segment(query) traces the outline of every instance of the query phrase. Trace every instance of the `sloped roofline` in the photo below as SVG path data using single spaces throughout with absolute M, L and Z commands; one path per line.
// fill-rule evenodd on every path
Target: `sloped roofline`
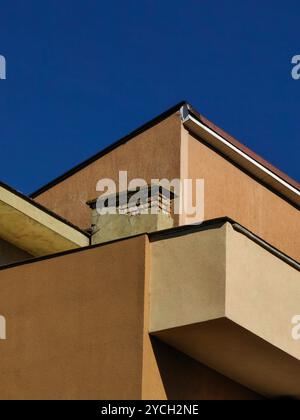
M 110 145 L 81 163 L 77 165 L 32 193 L 30 195 L 31 198 L 35 198 L 44 192 L 78 172 L 105 155 L 109 153 L 120 146 L 126 143 L 138 135 L 161 122 L 181 109 L 181 107 L 188 103 L 185 101 L 181 101 L 164 112 L 160 114 L 141 126 Z
M 217 228 L 222 226 L 226 223 L 231 224 L 234 229 L 262 247 L 300 272 L 300 262 L 281 251 L 229 217 L 226 216 L 207 220 L 200 224 L 188 225 L 173 227 L 165 230 L 148 233 L 137 234 L 132 236 L 116 239 L 102 243 L 84 246 L 76 249 L 72 249 L 52 254 L 39 257 L 35 257 L 28 259 L 0 266 L 0 271 L 1 271 L 20 266 L 37 263 L 41 261 L 63 257 L 70 254 L 79 253 L 93 249 L 102 248 L 109 245 L 122 242 L 144 236 L 148 236 L 150 242 L 158 241 L 180 236 L 183 236 L 211 228 Z
M 217 126 L 197 111 L 186 101 L 181 101 L 169 109 L 127 135 L 81 163 L 72 168 L 60 176 L 33 192 L 29 197 L 33 199 L 75 174 L 103 156 L 147 130 L 170 116 L 176 112 L 183 109 L 187 112 L 202 124 L 217 135 L 224 139 L 243 154 L 247 156 L 251 159 L 256 162 L 272 174 L 281 179 L 290 186 L 295 189 L 300 193 L 300 183 L 299 183 L 277 168 L 241 143 L 232 136 Z M 184 114 L 182 117 L 184 122 Z M 287 196 L 288 200 L 291 197 Z
M 298 190 L 300 191 L 300 183 L 293 179 L 266 160 L 260 156 L 222 129 L 210 121 L 196 110 L 189 104 L 186 105 L 190 113 L 196 117 L 200 122 L 209 128 L 217 134 L 225 139 L 233 145 L 266 168 Z
M 199 139 L 207 144 L 219 153 L 226 159 L 230 161 L 246 172 L 255 179 L 266 186 L 274 192 L 294 205 L 300 210 L 300 185 L 278 169 L 243 145 L 227 133 L 216 126 L 196 111 L 188 104 L 185 104 L 181 109 L 181 116 L 184 127 Z
M 0 187 L 1 187 L 20 198 L 38 209 L 68 226 L 73 229 L 77 231 L 88 238 L 89 238 L 90 235 L 88 233 L 72 223 L 66 219 L 55 213 L 36 201 L 20 192 L 2 181 L 0 181 Z

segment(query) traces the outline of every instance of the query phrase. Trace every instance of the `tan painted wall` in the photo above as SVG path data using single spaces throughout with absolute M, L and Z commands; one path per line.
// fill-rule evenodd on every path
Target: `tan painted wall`
M 220 227 L 216 224 L 212 229 L 203 228 L 195 232 L 159 240 L 151 243 L 151 275 L 150 332 L 154 332 L 226 317 L 268 342 L 300 360 L 300 344 L 292 338 L 292 318 L 296 315 L 300 315 L 300 272 L 249 238 L 233 229 L 231 223 L 225 223 Z
M 152 242 L 150 312 L 150 331 L 156 337 L 182 352 L 239 383 L 263 395 L 274 397 L 287 395 L 299 398 L 300 380 L 300 350 L 299 341 L 292 338 L 292 318 L 300 313 L 300 272 L 244 235 L 234 230 L 230 223 L 225 223 L 221 228 L 216 225 L 193 233 L 173 235 L 157 241 Z
M 154 346 L 149 334 L 150 316 L 150 303 L 151 291 L 150 287 L 151 281 L 152 249 L 148 237 L 147 237 L 145 245 L 145 268 L 144 311 L 144 316 L 143 323 L 144 321 L 143 342 L 143 362 L 142 385 L 142 400 L 163 400 L 167 399 L 167 394 L 160 369 L 157 360 Z
M 7 318 L 7 341 L 0 341 L 0 399 L 108 399 L 112 398 L 127 399 L 137 399 L 141 397 L 143 337 L 144 279 L 144 238 L 140 237 L 105 246 L 0 271 L 0 313 Z
M 6 317 L 7 325 L 7 340 L 0 340 L 0 399 L 182 399 L 240 399 L 257 398 L 253 393 L 170 348 L 149 337 L 149 314 L 151 247 L 146 236 L 135 238 L 7 269 L 0 270 L 0 314 Z
M 0 266 L 12 263 L 19 261 L 22 261 L 32 257 L 31 255 L 24 251 L 5 241 L 1 239 L 0 240 Z
M 208 320 L 224 316 L 225 311 L 226 253 L 226 226 L 224 225 L 218 228 L 208 229 L 181 236 L 159 240 L 152 243 L 151 288 L 151 306 L 150 331 L 152 332 Z
M 118 181 L 119 170 L 127 170 L 129 179 L 138 178 L 145 179 L 148 183 L 154 178 L 166 178 L 171 179 L 180 177 L 180 139 L 181 125 L 178 113 L 177 113 L 163 121 L 132 139 L 127 143 L 119 147 L 39 196 L 35 200 L 64 217 L 76 225 L 82 228 L 89 228 L 91 221 L 91 212 L 85 202 L 99 196 L 96 190 L 96 185 L 99 180 L 103 178 L 111 178 L 116 181 Z
M 194 179 L 199 178 L 205 180 L 205 220 L 226 216 L 230 217 L 263 239 L 300 262 L 300 215 L 297 209 L 256 181 L 194 137 L 189 135 L 188 155 L 189 177 Z
M 165 399 L 176 400 L 186 399 L 213 400 L 234 400 L 261 399 L 258 395 L 220 374 L 212 370 L 182 353 L 154 338 L 149 336 L 148 332 L 151 321 L 150 308 L 154 298 L 158 298 L 157 294 L 153 295 L 153 289 L 151 286 L 152 269 L 155 265 L 155 260 L 157 256 L 161 258 L 163 254 L 157 255 L 159 241 L 150 244 L 146 241 L 145 305 L 144 322 L 144 341 L 143 362 L 142 399 L 156 399 L 161 400 Z M 165 271 L 163 280 L 167 279 L 171 282 L 173 274 L 171 265 L 167 274 Z M 164 295 L 172 297 L 172 284 L 169 282 L 169 287 L 163 290 Z M 173 246 L 170 242 L 170 248 L 165 249 L 165 240 L 163 246 L 167 254 Z M 210 244 L 219 247 L 217 238 Z M 192 257 L 198 256 L 199 248 L 197 247 Z M 182 282 L 182 291 L 184 283 L 189 277 L 185 276 Z M 197 306 L 201 306 L 197 300 L 198 294 L 196 300 L 193 299 Z M 179 244 L 184 248 L 184 240 Z M 204 260 L 201 260 L 200 264 L 196 264 L 198 268 Z M 200 247 L 205 245 L 205 238 Z M 178 310 L 183 309 L 179 306 Z

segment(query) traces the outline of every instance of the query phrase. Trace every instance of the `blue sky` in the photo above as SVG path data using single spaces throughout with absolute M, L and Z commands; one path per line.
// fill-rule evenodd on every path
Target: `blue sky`
M 294 178 L 300 180 L 299 152 L 300 148 L 300 81 L 291 79 L 292 56 L 300 54 L 299 29 L 300 2 L 296 0 L 277 1 L 273 0 L 212 0 L 208 1 L 192 0 L 185 2 L 181 0 L 134 0 L 109 2 L 100 0 L 2 0 L 0 6 L 0 54 L 5 56 L 7 61 L 7 80 L 0 80 L 0 179 L 26 193 L 31 192 L 181 100 L 188 100 L 196 109 Z

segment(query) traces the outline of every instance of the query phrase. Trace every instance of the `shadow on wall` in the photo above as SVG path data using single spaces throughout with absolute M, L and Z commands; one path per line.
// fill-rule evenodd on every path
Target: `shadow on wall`
M 152 336 L 151 341 L 156 360 L 164 386 L 168 400 L 262 400 L 262 397 L 234 382 L 222 375 L 169 346 Z
M 31 255 L 0 238 L 0 266 L 1 266 L 25 260 L 33 257 Z

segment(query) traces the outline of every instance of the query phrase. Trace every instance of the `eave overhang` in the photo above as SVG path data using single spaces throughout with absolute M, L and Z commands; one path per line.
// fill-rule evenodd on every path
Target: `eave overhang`
M 182 121 L 186 129 L 205 142 L 218 152 L 268 187 L 300 208 L 300 188 L 298 183 L 291 179 L 255 154 L 238 142 L 232 137 L 211 123 L 199 114 L 190 105 L 186 104 L 181 107 L 181 115 Z
M 77 248 L 83 247 L 89 245 L 89 239 L 88 235 L 41 206 L 11 188 L 3 183 L 0 183 L 0 237 L 10 243 L 34 256 L 42 256 Z

